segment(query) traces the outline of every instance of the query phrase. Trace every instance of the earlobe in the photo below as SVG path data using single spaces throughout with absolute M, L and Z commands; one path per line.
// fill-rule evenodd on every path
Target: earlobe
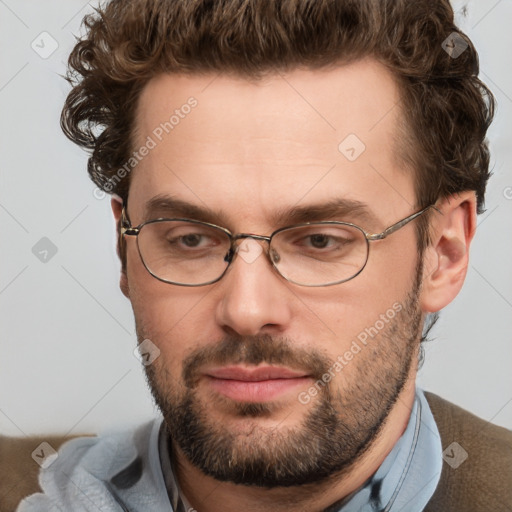
M 123 202 L 122 198 L 114 194 L 113 193 L 111 201 L 111 206 L 115 221 L 117 237 L 117 241 L 116 244 L 118 257 L 120 258 L 121 264 L 120 284 L 120 288 L 123 294 L 128 298 L 130 297 L 128 281 L 126 271 L 126 259 L 122 253 L 123 249 L 121 244 L 120 233 L 120 225 L 122 213 L 123 206 Z
M 425 312 L 431 313 L 441 310 L 453 300 L 462 288 L 466 275 L 469 259 L 469 248 L 475 232 L 476 224 L 476 198 L 474 192 L 466 192 L 444 199 L 438 206 L 441 213 L 435 212 L 431 218 L 431 243 L 426 249 L 424 253 L 423 283 L 420 298 L 421 309 Z

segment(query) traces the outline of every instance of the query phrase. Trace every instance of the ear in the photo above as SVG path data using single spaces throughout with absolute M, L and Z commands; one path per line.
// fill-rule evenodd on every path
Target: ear
M 125 250 L 127 248 L 121 249 L 120 230 L 121 217 L 122 217 L 123 202 L 122 198 L 114 194 L 113 193 L 111 201 L 111 206 L 115 221 L 117 237 L 117 241 L 116 244 L 118 257 L 120 258 L 121 262 L 120 288 L 123 294 L 129 299 L 129 288 L 126 270 L 125 257 L 124 259 L 121 253 L 121 250 Z
M 474 191 L 454 195 L 444 199 L 437 205 L 441 213 L 434 211 L 431 215 L 431 244 L 425 249 L 424 258 L 423 281 L 420 297 L 420 306 L 424 312 L 431 313 L 441 310 L 453 300 L 461 289 L 466 276 L 469 259 L 469 248 L 476 229 L 476 197 Z

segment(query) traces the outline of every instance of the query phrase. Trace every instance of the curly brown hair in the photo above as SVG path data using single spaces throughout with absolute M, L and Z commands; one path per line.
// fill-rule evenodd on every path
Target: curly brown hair
M 132 152 L 135 114 L 140 93 L 149 80 L 161 73 L 188 73 L 219 72 L 257 79 L 269 73 L 301 67 L 317 69 L 371 56 L 383 64 L 393 73 L 401 90 L 403 121 L 400 131 L 401 156 L 414 169 L 417 206 L 422 207 L 451 194 L 468 190 L 476 191 L 478 212 L 483 212 L 484 194 L 489 175 L 489 153 L 485 135 L 494 113 L 494 97 L 478 77 L 478 57 L 472 42 L 454 25 L 454 14 L 448 0 L 204 0 L 113 0 L 84 18 L 85 36 L 79 39 L 70 56 L 67 78 L 73 87 L 64 105 L 61 122 L 64 132 L 72 141 L 91 151 L 87 170 L 98 187 L 127 199 L 130 178 L 112 181 L 117 171 L 129 158 Z M 459 56 L 447 50 L 446 42 L 448 37 L 452 46 L 455 40 L 465 48 Z M 419 247 L 423 247 L 427 236 L 427 224 L 419 222 Z

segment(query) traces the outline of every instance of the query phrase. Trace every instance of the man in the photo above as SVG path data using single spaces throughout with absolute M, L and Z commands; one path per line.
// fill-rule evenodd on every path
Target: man
M 448 1 L 213 1 L 114 0 L 86 20 L 87 31 L 70 56 L 70 80 L 74 86 L 63 109 L 62 126 L 70 139 L 92 151 L 88 172 L 99 187 L 113 194 L 112 207 L 118 226 L 122 292 L 131 300 L 148 381 L 163 418 L 121 434 L 68 442 L 40 479 L 43 493 L 27 498 L 18 510 L 263 511 L 467 511 L 511 510 L 512 434 L 415 387 L 424 323 L 453 300 L 463 285 L 478 211 L 482 212 L 489 160 L 485 134 L 493 115 L 493 97 L 478 78 L 477 55 L 469 40 L 456 29 Z M 448 446 L 452 464 L 443 463 L 442 452 Z

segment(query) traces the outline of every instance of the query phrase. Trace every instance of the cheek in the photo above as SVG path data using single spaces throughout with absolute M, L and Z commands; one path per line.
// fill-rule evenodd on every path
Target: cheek
M 172 367 L 180 364 L 187 352 L 196 348 L 204 337 L 205 325 L 205 319 L 214 313 L 205 311 L 206 302 L 205 298 L 209 291 L 209 288 L 193 288 L 181 287 L 161 282 L 150 275 L 140 261 L 138 254 L 134 254 L 135 258 L 130 254 L 127 272 L 130 291 L 130 298 L 135 318 L 139 338 L 149 339 L 159 347 L 164 362 Z
M 416 236 L 413 226 L 407 226 L 401 231 L 396 232 L 384 240 L 371 243 L 368 263 L 362 275 L 366 281 L 366 286 L 380 303 L 387 298 L 391 297 L 395 300 L 403 299 L 412 289 L 415 283 L 417 265 L 419 260 L 416 243 Z
M 304 301 L 325 323 L 329 328 L 334 350 L 345 349 L 362 332 L 373 325 L 390 310 L 395 311 L 403 307 L 415 285 L 417 257 L 415 240 L 411 243 L 394 244 L 375 246 L 370 249 L 370 256 L 366 268 L 352 280 L 337 286 L 327 287 L 303 297 Z
M 189 288 L 168 284 L 158 280 L 151 275 L 144 266 L 135 247 L 129 247 L 127 273 L 130 292 L 130 299 L 135 313 L 136 319 L 155 327 L 159 326 L 169 329 L 187 314 L 187 310 L 192 309 L 193 297 L 198 292 L 188 293 Z

